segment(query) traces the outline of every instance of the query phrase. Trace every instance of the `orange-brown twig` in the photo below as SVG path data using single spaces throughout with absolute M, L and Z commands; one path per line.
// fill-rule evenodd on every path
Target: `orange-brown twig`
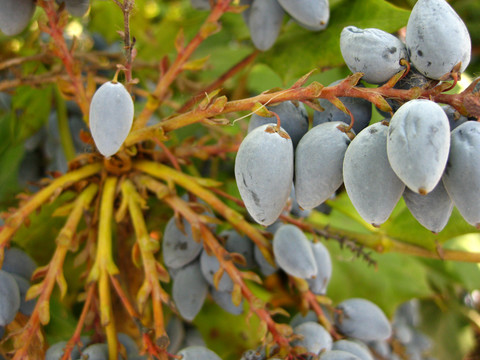
M 146 105 L 134 124 L 134 129 L 140 129 L 144 127 L 154 112 L 158 107 L 168 92 L 170 86 L 177 77 L 179 73 L 183 71 L 184 66 L 201 43 L 208 37 L 217 31 L 219 26 L 218 21 L 223 14 L 228 10 L 231 0 L 218 0 L 200 29 L 193 39 L 189 42 L 187 46 L 179 51 L 176 59 L 167 71 L 159 80 Z
M 94 283 L 88 285 L 88 288 L 85 302 L 74 333 L 70 339 L 65 346 L 63 355 L 61 360 L 69 360 L 71 357 L 71 353 L 76 345 L 78 345 L 81 341 L 81 333 L 85 323 L 88 314 L 90 309 L 90 306 L 95 295 L 96 288 Z
M 43 30 L 51 36 L 54 42 L 55 46 L 53 49 L 54 54 L 61 60 L 70 78 L 71 84 L 74 90 L 73 93 L 76 102 L 84 115 L 88 115 L 89 103 L 87 96 L 85 86 L 84 86 L 80 69 L 69 48 L 63 36 L 63 27 L 61 15 L 57 11 L 56 4 L 52 1 L 41 0 L 36 3 L 43 8 L 48 20 L 48 27 L 43 27 Z

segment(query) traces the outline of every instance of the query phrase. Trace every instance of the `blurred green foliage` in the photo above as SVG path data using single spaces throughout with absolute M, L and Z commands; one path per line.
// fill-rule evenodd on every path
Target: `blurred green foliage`
M 425 331 L 434 338 L 436 356 L 440 359 L 461 359 L 473 344 L 473 331 L 466 317 L 461 295 L 479 288 L 480 270 L 479 265 L 421 259 L 399 254 L 371 254 L 377 266 L 371 266 L 334 242 L 328 243 L 334 262 L 333 278 L 327 293 L 335 303 L 350 297 L 365 297 L 377 303 L 391 316 L 399 303 L 415 297 L 423 299 Z M 406 25 L 410 9 L 415 2 L 411 0 L 332 0 L 330 26 L 323 32 L 309 32 L 286 18 L 279 38 L 272 49 L 260 55 L 252 65 L 223 84 L 225 94 L 230 98 L 251 96 L 274 87 L 286 87 L 312 69 L 320 69 L 310 78 L 326 85 L 348 74 L 339 50 L 339 33 L 344 26 L 375 27 L 394 33 Z M 0 105 L 0 210 L 6 210 L 17 203 L 16 196 L 26 184 L 18 178 L 26 150 L 26 141 L 47 125 L 49 116 L 55 116 L 54 85 L 44 84 L 35 86 L 19 86 L 7 91 L 11 97 Z M 187 0 L 160 1 L 156 0 L 137 0 L 131 23 L 131 31 L 136 40 L 138 54 L 133 75 L 139 79 L 139 87 L 150 91 L 158 78 L 158 65 L 163 58 L 173 60 L 175 56 L 175 38 L 181 29 L 187 41 L 193 37 L 207 16 L 207 12 L 192 9 Z M 476 251 L 480 250 L 478 234 L 455 210 L 447 228 L 436 236 L 421 227 L 411 215 L 403 202 L 399 203 L 390 220 L 378 230 L 373 230 L 359 218 L 345 194 L 329 202 L 333 210 L 330 215 L 316 214 L 312 216 L 312 222 L 361 233 L 376 231 L 402 241 L 433 249 L 439 244 Z M 254 50 L 241 14 L 226 14 L 222 20 L 222 31 L 203 42 L 193 59 L 209 58 L 203 71 L 185 71 L 175 82 L 170 101 L 181 104 Z M 88 17 L 71 19 L 65 35 L 70 40 L 76 25 L 77 52 L 97 54 L 99 61 L 112 65 L 108 70 L 95 68 L 91 63 L 85 65 L 85 74 L 94 74 L 109 79 L 115 71 L 115 61 L 109 61 L 108 53 L 119 55 L 115 59 L 120 63 L 122 46 L 118 32 L 123 26 L 122 14 L 111 1 L 94 0 Z M 241 351 L 254 346 L 258 339 L 255 320 L 250 322 L 226 314 L 210 301 L 195 322 L 210 346 L 225 359 L 236 359 Z M 29 251 L 41 265 L 46 264 L 54 249 L 54 239 L 61 223 L 58 218 L 51 216 L 55 208 L 70 198 L 67 194 L 44 208 L 32 218 L 30 225 L 21 229 L 14 241 Z M 29 30 L 14 38 L 0 37 L 0 62 L 10 58 L 44 53 L 50 37 L 42 35 L 35 20 Z M 478 52 L 480 44 L 480 2 L 473 0 L 450 1 L 469 27 L 475 54 L 467 71 L 472 77 L 480 71 Z M 51 324 L 46 328 L 49 341 L 68 338 L 74 327 L 74 313 L 70 307 L 54 305 Z M 16 67 L 14 72 L 0 71 L 0 83 L 19 77 L 39 76 L 60 66 L 59 60 L 50 59 L 44 63 L 35 60 Z M 233 157 L 216 167 L 228 193 L 238 196 L 232 173 Z M 208 133 L 208 128 L 196 125 L 173 133 L 168 144 L 174 146 L 191 137 L 198 137 Z M 67 277 L 73 293 L 80 291 L 82 281 L 70 262 Z M 224 130 L 229 133 L 245 132 L 246 119 Z M 165 207 L 152 208 L 151 218 L 166 219 Z M 158 120 L 175 112 L 166 105 L 155 114 Z M 146 100 L 137 96 L 137 112 Z M 38 9 L 34 20 L 42 19 L 43 14 Z M 201 162 L 196 160 L 195 165 L 201 167 Z M 268 300 L 268 291 L 262 294 Z M 157 227 L 162 231 L 164 223 Z

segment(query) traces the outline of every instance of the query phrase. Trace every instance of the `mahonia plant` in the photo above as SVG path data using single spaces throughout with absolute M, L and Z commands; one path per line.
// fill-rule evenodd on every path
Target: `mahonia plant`
M 5 56 L 0 57 L 0 87 L 3 111 L 22 123 L 20 137 L 30 158 L 20 168 L 26 178 L 24 192 L 2 204 L 0 239 L 0 328 L 3 335 L 0 356 L 7 359 L 236 359 L 362 359 L 427 358 L 431 346 L 427 337 L 421 338 L 409 312 L 391 326 L 390 313 L 367 298 L 330 296 L 327 290 L 338 260 L 329 253 L 330 243 L 346 247 L 355 260 L 379 267 L 372 253 L 399 253 L 447 261 L 480 262 L 480 253 L 441 247 L 444 240 L 476 231 L 480 226 L 480 97 L 476 79 L 463 92 L 454 91 L 471 59 L 471 39 L 463 21 L 445 0 L 418 0 L 406 26 L 406 39 L 379 29 L 361 29 L 340 19 L 347 10 L 326 1 L 239 0 L 173 1 L 5 0 L 0 7 L 0 30 L 5 36 Z M 336 50 L 352 73 L 326 86 L 314 80 L 318 69 L 308 69 L 288 87 L 268 89 L 252 97 L 244 85 L 255 63 L 268 60 L 269 50 L 280 52 L 290 32 L 335 37 Z M 201 310 L 209 300 L 243 321 L 251 333 L 239 353 L 229 348 L 221 357 L 210 348 L 195 326 L 208 319 Z M 223 72 L 215 69 L 215 79 L 207 85 L 202 75 L 212 70 L 209 56 L 202 57 L 216 37 L 236 34 L 224 24 L 244 27 L 251 40 L 240 34 L 236 41 L 250 50 Z M 433 242 L 424 243 L 424 231 L 409 242 L 388 228 L 396 206 L 408 207 Z M 49 332 L 61 307 L 75 318 L 73 330 L 60 341 Z M 108 24 L 109 34 L 88 33 L 89 21 Z M 192 20 L 185 14 L 183 28 L 173 35 L 169 29 L 187 7 Z M 159 35 L 168 45 L 152 52 L 144 44 Z M 108 23 L 117 16 L 100 20 L 95 13 L 122 13 L 123 23 Z M 29 231 L 46 250 L 30 247 L 22 237 Z M 417 341 L 401 338 L 400 326 L 415 334 Z M 50 95 L 39 101 L 31 100 L 38 89 Z M 344 29 L 336 34 L 328 28 L 343 21 Z M 142 34 L 145 13 L 153 27 Z M 382 115 L 380 121 L 373 120 L 372 103 Z M 373 3 L 394 11 L 389 3 L 369 0 Z M 315 44 L 318 58 L 330 56 Z M 106 38 L 122 41 L 109 47 Z M 243 119 L 252 116 L 249 130 Z M 334 222 L 340 212 L 349 215 Z M 24 100 L 14 97 L 25 91 Z M 28 123 L 27 116 L 40 120 Z M 28 51 L 17 53 L 25 45 Z

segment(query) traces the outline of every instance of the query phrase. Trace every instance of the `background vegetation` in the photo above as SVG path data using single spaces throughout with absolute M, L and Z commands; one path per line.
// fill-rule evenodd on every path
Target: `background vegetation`
M 125 64 L 123 43 L 124 19 L 121 9 L 112 1 L 93 0 L 88 14 L 82 18 L 70 17 L 64 12 L 58 24 L 73 56 L 71 74 L 57 55 L 62 54 L 58 41 L 44 30 L 50 26 L 44 9 L 39 6 L 28 29 L 16 37 L 0 36 L 0 194 L 0 210 L 6 212 L 20 205 L 47 182 L 44 177 L 54 178 L 75 166 L 74 157 L 94 151 L 88 143 L 88 132 L 81 109 L 75 102 L 79 95 L 72 87 L 72 74 L 77 74 L 86 90 L 85 95 L 90 98 L 96 85 L 112 79 L 119 63 Z M 335 198 L 327 203 L 333 210 L 327 215 L 316 211 L 303 223 L 316 228 L 348 235 L 343 243 L 331 238 L 325 242 L 333 257 L 333 276 L 327 295 L 334 304 L 349 297 L 362 297 L 372 300 L 391 317 L 400 303 L 413 298 L 420 298 L 423 318 L 422 330 L 434 339 L 434 355 L 441 359 L 460 359 L 475 352 L 480 321 L 480 269 L 479 265 L 480 241 L 477 230 L 467 224 L 455 209 L 447 227 L 436 236 L 419 225 L 401 200 L 388 221 L 377 230 L 360 219 L 343 191 Z M 286 18 L 279 38 L 271 50 L 261 53 L 254 49 L 241 15 L 229 11 L 221 17 L 220 24 L 199 46 L 165 92 L 148 124 L 155 124 L 205 99 L 205 94 L 218 88 L 230 100 L 248 98 L 274 88 L 288 88 L 309 71 L 317 69 L 306 84 L 316 81 L 326 85 L 349 74 L 340 54 L 339 35 L 343 26 L 354 25 L 361 28 L 374 27 L 393 33 L 399 31 L 406 25 L 413 0 L 331 0 L 331 18 L 328 28 L 321 32 L 309 32 Z M 210 12 L 193 10 L 187 0 L 136 0 L 130 21 L 131 35 L 135 38 L 132 74 L 138 82 L 131 86 L 138 114 L 151 98 L 156 83 L 202 26 Z M 167 139 L 158 138 L 163 150 L 169 149 L 159 161 L 171 165 L 165 154 L 174 154 L 183 173 L 211 178 L 223 183 L 219 189 L 239 199 L 233 175 L 235 153 L 248 125 L 248 111 L 240 111 L 195 123 L 170 132 Z M 75 329 L 82 307 L 80 301 L 86 289 L 84 274 L 91 265 L 88 261 L 90 249 L 80 240 L 78 251 L 68 255 L 63 268 L 69 289 L 64 299 L 56 289 L 50 301 L 51 322 L 43 328 L 48 343 L 69 339 Z M 258 320 L 254 315 L 252 322 L 227 314 L 209 299 L 194 322 L 210 347 L 225 359 L 236 359 L 245 350 L 257 346 L 261 338 L 257 332 Z M 48 264 L 56 247 L 55 240 L 65 221 L 64 205 L 76 196 L 76 189 L 69 189 L 31 214 L 12 238 L 12 243 L 24 249 L 41 265 Z M 477 55 L 480 48 L 480 5 L 478 1 L 459 0 L 450 2 L 467 24 L 472 38 L 474 57 L 454 92 L 460 92 L 480 71 L 480 61 Z M 114 257 L 120 269 L 119 280 L 130 289 L 138 288 L 144 275 L 129 261 L 133 231 L 130 225 L 118 224 L 115 229 Z M 298 311 L 298 297 L 278 290 L 279 276 L 266 280 L 263 286 L 249 284 L 255 295 L 294 314 Z M 150 196 L 145 216 L 149 232 L 160 234 L 174 211 L 166 204 Z M 137 328 L 114 297 L 117 328 L 138 338 Z M 456 261 L 437 259 L 450 250 L 462 250 Z M 235 202 L 227 199 L 227 205 L 245 215 L 245 210 Z M 4 344 L 9 349 L 20 344 L 11 341 Z M 22 320 L 9 330 L 20 329 Z M 374 111 L 374 122 L 382 117 Z

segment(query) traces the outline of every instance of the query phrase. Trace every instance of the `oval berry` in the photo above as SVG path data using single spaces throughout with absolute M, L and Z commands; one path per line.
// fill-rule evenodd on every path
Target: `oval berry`
M 417 69 L 427 77 L 438 80 L 445 79 L 445 75 L 449 74 L 457 64 L 461 64 L 458 72 L 463 72 L 469 63 L 471 55 L 471 40 L 466 26 L 462 20 L 451 6 L 444 0 L 418 0 L 413 8 L 409 18 L 406 30 L 406 45 L 409 53 L 410 59 Z
M 293 147 L 291 139 L 283 129 L 278 129 L 276 125 L 266 124 L 255 129 L 246 136 L 239 148 L 235 162 L 235 176 L 240 195 L 245 204 L 247 210 L 254 220 L 260 224 L 267 226 L 275 222 L 283 210 L 290 193 L 293 180 Z
M 361 29 L 354 26 L 348 26 L 342 30 L 340 38 L 340 47 L 345 63 L 352 72 L 360 72 L 364 73 L 363 80 L 375 84 L 380 84 L 387 81 L 404 67 L 400 63 L 401 59 L 408 59 L 407 50 L 403 42 L 394 36 L 382 30 L 373 28 Z
M 89 124 L 94 142 L 100 153 L 106 157 L 114 155 L 120 148 L 127 136 L 132 126 L 134 113 L 134 105 L 131 96 L 122 84 L 113 82 L 107 82 L 100 87 L 95 93 L 92 99 L 90 106 Z
M 450 145 L 450 126 L 447 116 L 440 106 L 433 101 L 421 99 L 416 99 L 408 102 L 401 106 L 393 116 L 388 129 L 387 148 L 388 159 L 392 168 L 400 179 L 413 191 L 424 195 L 433 190 L 441 178 L 447 161 Z
M 465 220 L 472 225 L 480 227 L 480 123 L 475 121 L 467 121 L 456 128 L 451 134 L 451 147 L 448 162 L 442 180 L 449 195 Z
M 295 153 L 295 192 L 296 200 L 301 208 L 306 209 L 312 209 L 319 205 L 329 198 L 341 185 L 343 181 L 342 170 L 342 166 L 345 153 L 350 142 L 349 136 L 341 129 L 349 127 L 344 123 L 335 121 L 321 124 L 313 128 L 302 138 L 297 147 Z
M 290 275 L 300 278 L 308 279 L 314 277 L 317 273 L 317 267 L 314 254 L 310 242 L 299 228 L 291 224 L 287 224 L 281 226 L 275 233 L 273 241 L 273 251 L 276 261 L 281 269 Z
M 9 36 L 13 36 L 18 34 L 22 32 L 27 26 L 29 22 L 33 15 L 35 8 L 35 4 L 33 0 L 2 0 L 0 7 L 1 7 L 0 14 L 0 29 L 5 35 Z
M 382 123 L 376 123 L 366 128 L 356 136 L 346 151 L 343 166 L 343 177 L 346 190 L 349 197 L 356 210 L 363 219 L 377 227 L 387 220 L 404 191 L 405 186 L 392 169 L 387 157 L 387 137 L 388 127 Z

